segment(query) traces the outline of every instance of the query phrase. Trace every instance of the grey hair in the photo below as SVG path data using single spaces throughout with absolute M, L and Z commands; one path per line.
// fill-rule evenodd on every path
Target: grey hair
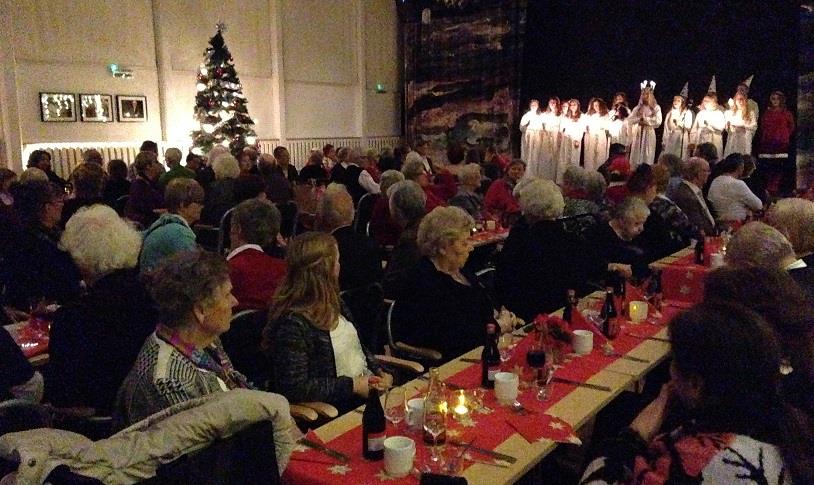
M 798 198 L 787 198 L 778 200 L 768 211 L 766 217 L 768 223 L 784 233 L 794 248 L 798 257 L 814 252 L 814 201 Z
M 98 204 L 81 208 L 68 220 L 60 241 L 61 247 L 67 251 L 79 267 L 97 277 L 121 269 L 133 268 L 137 265 L 142 243 L 141 234 L 123 219 L 109 206 Z
M 217 180 L 228 178 L 237 178 L 240 172 L 239 165 L 235 157 L 228 153 L 217 156 L 212 163 L 212 168 Z
M 317 212 L 317 219 L 322 230 L 332 230 L 352 223 L 354 218 L 354 208 L 352 198 L 344 185 L 332 183 L 326 189 L 318 203 Z
M 418 179 L 422 174 L 426 173 L 425 167 L 422 160 L 417 157 L 408 157 L 403 165 L 401 171 L 404 176 L 406 180 L 414 181 Z
M 537 179 L 521 187 L 519 194 L 519 203 L 523 214 L 530 223 L 534 223 L 543 220 L 552 220 L 561 216 L 565 205 L 563 196 L 559 187 L 552 180 Z
M 461 184 L 471 185 L 478 186 L 481 181 L 481 169 L 479 165 L 475 163 L 470 163 L 462 166 L 459 170 L 458 177 Z
M 612 219 L 619 220 L 630 220 L 641 217 L 646 219 L 650 214 L 650 210 L 645 202 L 640 197 L 628 197 L 612 208 L 611 213 Z
M 765 223 L 754 221 L 744 225 L 736 232 L 727 246 L 726 257 L 726 263 L 734 267 L 741 268 L 755 266 L 770 269 L 785 269 L 785 265 L 796 258 L 792 245 L 781 232 Z
M 594 171 L 586 171 L 584 181 L 585 182 L 584 189 L 591 200 L 598 203 L 603 199 L 607 187 L 607 183 L 604 177 L 601 173 Z
M 396 170 L 390 169 L 382 173 L 380 179 L 380 189 L 382 194 L 388 195 L 388 189 L 397 183 L 405 180 L 404 175 L 400 172 Z
M 19 178 L 19 182 L 21 185 L 24 184 L 37 181 L 42 182 L 48 182 L 48 177 L 46 173 L 42 170 L 36 167 L 29 167 L 22 172 Z
M 576 188 L 583 188 L 585 184 L 585 181 L 587 173 L 585 169 L 576 165 L 569 165 L 566 169 L 563 175 L 563 183 Z
M 240 233 L 242 237 L 247 243 L 265 246 L 273 242 L 279 233 L 281 221 L 281 214 L 275 205 L 268 201 L 255 199 L 249 199 L 238 204 L 231 212 L 231 224 L 239 227 Z
M 406 180 L 394 184 L 389 190 L 389 206 L 392 216 L 406 225 L 410 222 L 421 218 L 426 212 L 426 194 L 419 184 L 410 180 Z
M 469 235 L 474 225 L 474 219 L 460 207 L 448 206 L 450 207 L 437 207 L 425 216 L 419 225 L 416 242 L 422 255 L 430 258 L 439 256 L 441 251 L 461 237 Z
M 164 156 L 165 160 L 168 165 L 172 165 L 180 162 L 183 156 L 182 152 L 177 148 L 169 148 L 165 151 Z
M 704 158 L 698 157 L 692 157 L 687 160 L 682 162 L 680 165 L 680 172 L 683 179 L 688 180 L 694 180 L 701 173 L 703 165 L 708 163 Z
M 177 213 L 178 210 L 193 203 L 203 204 L 205 196 L 203 189 L 196 180 L 182 177 L 171 180 L 165 189 L 164 196 L 164 200 L 167 210 L 172 213 Z
M 519 198 L 519 195 L 522 190 L 530 184 L 534 182 L 542 179 L 536 176 L 529 176 L 523 178 L 519 181 L 518 181 L 513 190 L 512 194 L 515 198 Z

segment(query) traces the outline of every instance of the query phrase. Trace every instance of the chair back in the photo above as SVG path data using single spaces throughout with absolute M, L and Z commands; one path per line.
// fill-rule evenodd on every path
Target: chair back
M 266 324 L 267 312 L 263 310 L 244 310 L 232 316 L 229 330 L 220 336 L 221 343 L 235 368 L 261 389 L 265 389 L 270 376 L 270 370 L 271 366 L 261 348 L 263 330 Z
M 230 243 L 229 235 L 231 226 L 231 215 L 234 209 L 234 207 L 226 211 L 221 218 L 219 225 L 218 232 L 217 250 L 218 254 L 224 254 L 229 249 Z
M 584 213 L 571 216 L 563 217 L 556 219 L 563 224 L 564 229 L 568 232 L 574 234 L 583 239 L 585 234 L 591 227 L 597 223 L 596 215 L 591 213 Z
M 296 202 L 292 201 L 287 201 L 287 202 L 275 204 L 281 215 L 280 234 L 285 238 L 289 238 L 293 236 L 294 232 L 294 228 L 296 221 L 298 209 Z
M 359 233 L 368 234 L 368 229 L 370 221 L 372 217 L 373 210 L 376 200 L 382 195 L 378 194 L 366 193 L 360 199 L 357 205 L 353 226 L 355 231 Z
M 375 353 L 380 352 L 383 347 L 381 336 L 382 307 L 384 299 L 382 286 L 377 282 L 372 284 L 344 291 L 339 294 L 343 302 L 352 314 L 362 344 L 371 351 Z
M 130 195 L 122 195 L 115 200 L 113 208 L 120 217 L 124 217 L 125 209 L 129 200 L 130 200 Z
M 218 247 L 219 229 L 212 226 L 196 224 L 193 229 L 196 235 L 196 240 L 197 244 L 207 251 L 216 252 Z

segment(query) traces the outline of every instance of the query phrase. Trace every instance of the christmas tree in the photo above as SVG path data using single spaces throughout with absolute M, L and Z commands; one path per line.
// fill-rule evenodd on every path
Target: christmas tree
M 210 40 L 197 76 L 197 91 L 194 115 L 200 127 L 191 133 L 193 145 L 192 152 L 201 155 L 206 153 L 216 144 L 228 147 L 236 157 L 246 145 L 254 145 L 256 141 L 256 134 L 252 128 L 254 122 L 248 114 L 246 97 L 242 94 L 242 87 L 236 72 L 231 54 L 226 46 L 222 35 L 226 27 L 221 22 L 217 26 L 217 32 Z

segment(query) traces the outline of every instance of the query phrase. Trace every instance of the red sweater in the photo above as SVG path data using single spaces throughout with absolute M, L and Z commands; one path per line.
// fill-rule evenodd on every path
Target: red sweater
M 795 124 L 793 116 L 789 110 L 774 110 L 770 109 L 761 114 L 761 121 L 760 125 L 761 131 L 758 149 L 758 154 L 771 154 L 788 153 L 790 140 L 795 128 Z
M 267 309 L 270 304 L 272 295 L 283 279 L 287 270 L 286 264 L 283 260 L 269 256 L 263 252 L 251 248 L 242 251 L 228 261 L 231 282 L 233 286 L 233 294 L 238 301 L 235 311 L 250 309 Z
M 505 215 L 516 214 L 520 212 L 520 208 L 519 203 L 512 193 L 513 189 L 504 177 L 492 182 L 484 198 L 484 210 L 493 217 L 503 220 Z

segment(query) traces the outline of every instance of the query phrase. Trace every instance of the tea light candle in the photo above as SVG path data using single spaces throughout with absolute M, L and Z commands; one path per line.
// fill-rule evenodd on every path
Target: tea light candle
M 632 322 L 637 323 L 644 321 L 647 317 L 648 311 L 648 306 L 646 302 L 642 301 L 630 301 L 629 304 L 629 312 L 630 318 Z
M 466 403 L 466 398 L 465 394 L 463 390 L 458 390 L 457 403 L 453 410 L 456 416 L 463 416 L 469 413 L 469 409 Z

